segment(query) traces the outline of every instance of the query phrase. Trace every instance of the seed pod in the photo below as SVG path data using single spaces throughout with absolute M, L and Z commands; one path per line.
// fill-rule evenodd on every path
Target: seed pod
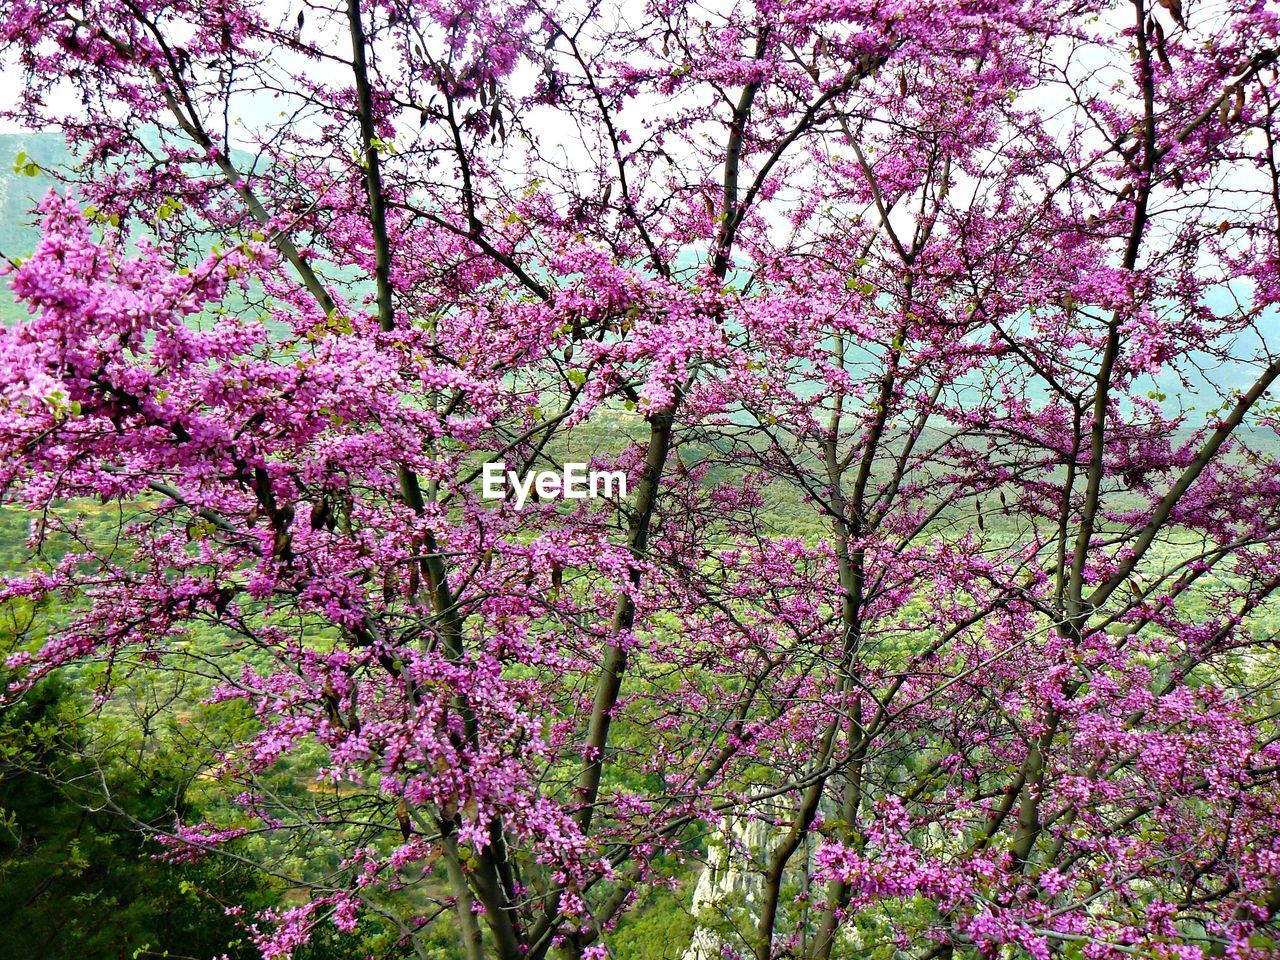
M 411 824 L 406 801 L 402 797 L 397 805 L 396 814 L 397 820 L 399 824 L 402 837 L 406 842 L 410 838 L 411 832 Z

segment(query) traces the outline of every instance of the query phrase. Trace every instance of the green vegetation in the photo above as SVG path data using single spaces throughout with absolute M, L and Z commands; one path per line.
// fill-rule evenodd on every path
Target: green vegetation
M 156 957 L 246 959 L 259 956 L 245 930 L 226 908 L 241 904 L 248 915 L 267 908 L 288 908 L 296 893 L 239 859 L 234 843 L 228 853 L 198 862 L 170 862 L 154 833 L 171 829 L 176 819 L 199 821 L 212 812 L 217 801 L 204 795 L 191 751 L 192 738 L 178 732 L 193 722 L 233 727 L 246 721 L 239 704 L 184 712 L 147 711 L 170 701 L 163 691 L 137 689 L 134 701 L 144 719 L 91 710 L 89 692 L 105 679 L 91 668 L 48 676 L 0 712 L 0 914 L 10 919 L 4 935 L 5 960 L 109 960 Z M 343 960 L 372 953 L 389 959 L 403 955 L 393 938 L 366 922 L 351 936 L 326 923 L 299 956 L 305 960 Z M 0 626 L 0 655 L 12 654 L 19 635 L 34 644 L 52 611 L 17 610 L 11 603 Z M 11 509 L 3 513 L 6 552 L 13 549 Z M 436 960 L 453 960 L 453 954 L 442 948 Z M 0 669 L 0 680 L 8 684 L 13 673 Z M 306 789 L 296 778 L 289 786 L 300 793 Z

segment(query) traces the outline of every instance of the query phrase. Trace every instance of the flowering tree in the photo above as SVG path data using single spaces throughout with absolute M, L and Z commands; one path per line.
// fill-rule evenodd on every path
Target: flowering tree
M 302 904 L 243 920 L 265 957 L 286 957 L 327 921 L 349 931 L 367 914 L 392 923 L 412 949 L 445 923 L 469 957 L 606 956 L 613 926 L 645 890 L 674 884 L 726 821 L 765 821 L 756 897 L 724 908 L 719 936 L 731 956 L 1115 955 L 1272 957 L 1280 902 L 1280 748 L 1267 601 L 1280 582 L 1280 493 L 1270 337 L 1280 290 L 1279 10 L 1267 2 L 987 0 L 608 4 L 350 1 L 346 5 L 12 0 L 0 24 L 11 71 L 25 79 L 8 118 L 65 131 L 80 164 L 40 205 L 44 238 L 8 275 L 30 318 L 0 335 L 0 485 L 32 514 L 32 569 L 4 583 L 6 599 L 68 597 L 75 612 L 37 649 L 11 657 L 14 697 L 47 672 L 88 659 L 106 663 L 103 703 L 130 672 L 177 671 L 206 678 L 208 703 L 245 700 L 256 724 L 208 748 L 206 777 L 225 786 L 241 813 L 228 823 L 179 823 L 163 840 L 171 857 L 207 856 L 260 832 L 316 853 Z M 482 466 L 499 460 L 521 474 L 569 459 L 590 442 L 593 467 L 627 471 L 627 496 L 525 504 L 481 499 Z M 85 498 L 120 506 L 120 530 L 108 544 L 77 525 Z M 305 803 L 277 794 L 269 775 L 285 766 L 317 780 Z M 41 550 L 55 532 L 74 546 L 58 557 Z

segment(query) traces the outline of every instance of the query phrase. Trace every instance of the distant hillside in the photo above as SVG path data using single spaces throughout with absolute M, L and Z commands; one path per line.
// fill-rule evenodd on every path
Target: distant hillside
M 42 170 L 64 168 L 72 161 L 61 134 L 0 134 L 0 250 L 6 257 L 25 257 L 33 251 L 39 235 L 32 211 L 36 203 L 54 184 L 54 179 L 42 172 L 30 177 L 14 167 L 19 156 L 38 165 Z M 7 284 L 0 280 L 0 324 L 10 323 L 25 314 L 15 302 Z
M 43 170 L 69 167 L 74 160 L 61 134 L 0 134 L 0 252 L 11 257 L 23 257 L 32 253 L 39 234 L 31 208 L 56 181 L 41 171 L 30 177 L 14 167 L 20 154 Z M 1184 388 L 1172 370 L 1167 368 L 1156 378 L 1142 378 L 1139 390 L 1155 389 L 1166 396 L 1165 408 L 1175 410 L 1178 396 L 1193 404 L 1202 396 L 1218 398 L 1220 388 L 1243 388 L 1253 381 L 1254 371 L 1244 364 L 1234 363 L 1217 366 L 1207 357 L 1197 356 L 1192 358 L 1210 373 L 1217 386 L 1206 390 L 1206 382 L 1191 366 L 1188 370 L 1191 380 L 1190 389 Z M 26 314 L 16 303 L 6 283 L 0 278 L 0 324 L 11 324 Z M 1206 297 L 1206 306 L 1225 313 L 1235 305 L 1236 297 L 1224 289 L 1214 289 Z M 1261 337 L 1280 337 L 1280 314 L 1268 310 L 1259 321 Z M 1256 348 L 1260 337 L 1247 332 L 1240 335 L 1241 352 Z M 336 270 L 336 274 L 349 280 L 354 279 L 350 271 Z M 1250 292 L 1242 289 L 1236 295 L 1247 301 Z M 139 133 L 145 139 L 153 139 L 154 133 L 143 131 Z M 248 163 L 250 157 L 237 155 L 237 159 Z
M 72 158 L 60 134 L 5 134 L 0 136 L 0 248 L 7 256 L 27 256 L 33 249 L 38 235 L 31 213 L 34 204 L 55 182 L 42 172 L 30 177 L 15 169 L 15 162 L 20 154 L 44 169 L 65 168 Z

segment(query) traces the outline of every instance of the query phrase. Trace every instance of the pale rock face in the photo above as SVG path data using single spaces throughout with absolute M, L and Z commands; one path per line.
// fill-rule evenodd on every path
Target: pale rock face
M 725 960 L 727 947 L 729 956 L 748 955 L 743 939 L 728 933 L 730 929 L 748 935 L 754 932 L 768 858 L 788 829 L 787 817 L 793 813 L 775 802 L 754 806 L 754 818 L 732 817 L 721 820 L 721 834 L 709 843 L 706 869 L 697 880 L 690 910 L 699 921 L 690 944 L 681 956 L 681 960 Z M 809 880 L 817 845 L 810 836 L 793 855 L 783 882 L 794 887 L 817 882 Z M 948 834 L 939 823 L 931 823 L 925 828 L 930 848 L 955 854 L 965 847 L 963 834 Z M 853 950 L 869 946 L 856 928 L 846 927 L 837 933 L 838 942 Z M 829 799 L 824 798 L 819 807 L 826 816 L 834 815 L 835 809 Z
M 731 943 L 723 929 L 716 929 L 707 922 L 713 917 L 728 921 L 734 929 L 745 932 L 744 922 L 754 928 L 759 900 L 764 890 L 764 876 L 769 856 L 786 832 L 786 826 L 773 826 L 768 820 L 787 816 L 785 810 L 768 805 L 763 809 L 756 807 L 757 818 L 729 817 L 721 822 L 722 833 L 709 844 L 707 866 L 696 884 L 691 906 L 692 912 L 699 921 L 690 944 L 680 960 L 722 960 L 725 946 L 741 951 L 745 944 L 736 938 Z M 785 882 L 796 883 L 805 880 L 814 850 L 807 841 L 792 858 Z

